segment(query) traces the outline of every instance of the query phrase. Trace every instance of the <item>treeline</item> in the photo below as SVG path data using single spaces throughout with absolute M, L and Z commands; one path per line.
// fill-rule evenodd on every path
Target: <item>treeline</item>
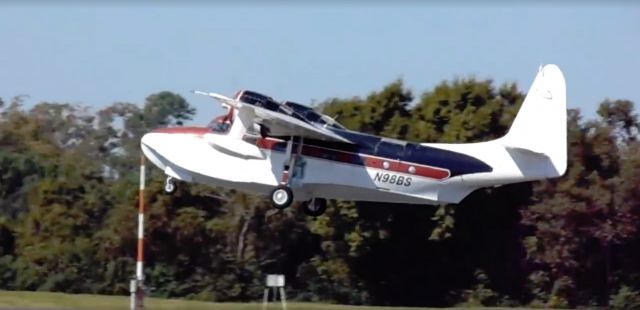
M 152 288 L 152 295 L 222 301 L 254 301 L 260 299 L 266 273 L 285 273 L 288 295 L 297 300 L 357 304 L 427 306 L 474 305 L 527 305 L 547 307 L 608 306 L 621 309 L 640 305 L 640 126 L 632 101 L 607 99 L 600 104 L 596 119 L 584 120 L 577 109 L 568 111 L 569 167 L 564 178 L 478 190 L 458 205 L 440 206 L 347 202 L 332 202 L 326 214 L 315 219 L 304 216 L 295 206 L 282 212 L 274 212 L 265 198 L 191 184 L 180 187 L 173 197 L 162 193 L 163 173 L 148 167 L 145 283 Z M 183 97 L 168 91 L 150 95 L 142 106 L 118 102 L 96 112 L 82 106 L 44 102 L 26 109 L 20 96 L 0 104 L 0 289 L 57 291 L 79 293 L 126 294 L 134 269 L 139 143 L 143 133 L 160 126 L 180 126 L 196 113 Z M 327 99 L 317 107 L 351 129 L 420 142 L 474 142 L 497 138 L 506 133 L 525 95 L 515 84 L 494 85 L 493 81 L 464 78 L 444 82 L 417 97 L 398 80 L 364 97 Z

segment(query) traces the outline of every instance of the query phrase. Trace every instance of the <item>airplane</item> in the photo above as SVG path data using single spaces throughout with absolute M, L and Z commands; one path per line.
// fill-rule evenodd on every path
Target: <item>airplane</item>
M 176 180 L 191 183 L 198 183 L 269 196 L 272 206 L 279 211 L 287 208 L 295 201 L 299 202 L 304 212 L 313 217 L 323 214 L 327 207 L 327 199 L 433 205 L 456 204 L 476 189 L 514 183 L 560 177 L 565 173 L 567 164 L 566 89 L 563 73 L 555 64 L 540 67 L 520 109 L 506 135 L 491 141 L 472 143 L 415 143 L 366 134 L 346 129 L 332 118 L 304 105 L 289 101 L 279 102 L 268 96 L 249 90 L 240 90 L 232 99 L 216 93 L 197 91 L 193 93 L 210 97 L 221 103 L 228 113 L 214 119 L 208 126 L 160 128 L 144 135 L 141 140 L 141 148 L 145 156 L 168 176 L 163 190 L 170 194 L 176 190 Z

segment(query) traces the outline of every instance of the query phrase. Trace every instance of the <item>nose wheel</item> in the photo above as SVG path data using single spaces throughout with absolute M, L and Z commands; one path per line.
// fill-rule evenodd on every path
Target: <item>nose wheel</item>
M 327 207 L 327 203 L 326 199 L 318 198 L 314 198 L 309 201 L 303 202 L 302 206 L 304 213 L 310 216 L 315 217 L 322 215 L 326 211 Z
M 173 178 L 168 176 L 165 182 L 164 189 L 165 193 L 169 194 L 173 194 L 176 191 L 177 187 Z
M 292 204 L 293 200 L 293 194 L 291 190 L 288 186 L 284 185 L 279 185 L 272 191 L 270 196 L 272 205 L 275 209 L 281 210 L 286 208 Z

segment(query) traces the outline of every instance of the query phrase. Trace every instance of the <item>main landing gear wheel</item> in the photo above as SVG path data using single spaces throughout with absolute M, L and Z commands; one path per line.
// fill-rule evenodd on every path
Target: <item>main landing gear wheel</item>
M 173 178 L 168 176 L 165 182 L 164 189 L 165 193 L 169 194 L 173 194 L 176 191 L 177 187 Z
M 304 213 L 310 216 L 315 217 L 322 215 L 326 210 L 327 208 L 327 203 L 326 199 L 319 198 L 315 198 L 311 200 L 303 203 L 302 206 Z
M 272 191 L 270 197 L 273 207 L 279 210 L 285 209 L 292 204 L 293 200 L 293 194 L 291 190 L 288 186 L 279 185 Z

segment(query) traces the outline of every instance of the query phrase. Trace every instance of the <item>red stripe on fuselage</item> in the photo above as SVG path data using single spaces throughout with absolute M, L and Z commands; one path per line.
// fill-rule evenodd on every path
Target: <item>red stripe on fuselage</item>
M 168 127 L 166 128 L 159 128 L 152 131 L 152 133 L 159 133 L 180 134 L 191 134 L 201 136 L 209 132 L 209 128 L 205 127 Z
M 426 176 L 432 178 L 441 180 L 449 177 L 451 172 L 447 169 L 432 167 L 406 162 L 399 162 L 397 167 L 398 171 L 409 173 L 410 167 L 414 167 L 415 171 L 414 175 Z
M 308 145 L 304 145 L 302 151 L 302 155 L 333 161 L 364 166 L 368 168 L 374 168 L 399 173 L 419 176 L 441 180 L 448 178 L 450 175 L 450 170 L 446 169 L 407 162 L 402 162 L 397 160 L 368 155 L 349 152 Z M 286 146 L 286 141 L 263 138 L 258 138 L 256 144 L 260 149 L 277 150 L 278 145 Z M 409 172 L 410 167 L 414 167 L 415 171 L 414 173 Z M 384 162 L 388 162 L 388 168 L 384 167 Z

